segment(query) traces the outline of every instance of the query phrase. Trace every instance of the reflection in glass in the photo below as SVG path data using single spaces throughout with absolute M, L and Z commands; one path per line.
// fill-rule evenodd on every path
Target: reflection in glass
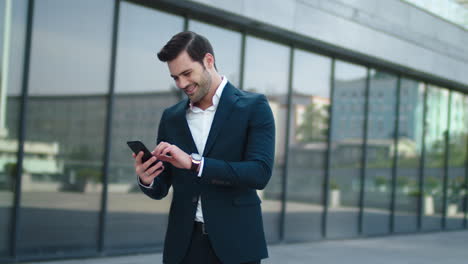
M 335 68 L 332 114 L 331 148 L 330 189 L 329 210 L 327 229 L 327 236 L 330 238 L 339 238 L 356 236 L 358 232 L 360 181 L 362 166 L 362 151 L 364 132 L 366 73 L 366 68 L 360 66 L 338 61 L 336 61 Z
M 465 214 L 464 219 L 465 227 L 467 227 L 468 213 L 468 153 L 466 153 L 465 170 L 465 179 L 463 203 L 464 213 Z M 463 114 L 464 112 L 464 121 L 465 127 L 464 129 L 466 137 L 467 138 L 464 139 L 468 141 L 468 94 L 465 94 L 464 99 Z
M 9 255 L 11 245 L 10 241 L 12 228 L 12 209 L 14 202 L 14 194 L 17 178 L 16 172 L 17 168 L 18 135 L 20 104 L 20 96 L 17 92 L 21 90 L 21 85 L 18 76 L 21 76 L 22 69 L 17 61 L 22 59 L 23 56 L 13 57 L 23 51 L 24 44 L 22 40 L 25 32 L 24 23 L 18 22 L 25 18 L 26 4 L 24 0 L 18 1 L 9 1 L 9 7 L 5 0 L 0 0 L 0 259 Z
M 266 95 L 269 101 L 274 116 L 276 128 L 275 165 L 272 177 L 265 190 L 258 192 L 263 201 L 262 206 L 265 232 L 268 242 L 279 240 L 279 221 L 281 206 L 282 172 L 284 165 L 285 132 L 286 124 L 289 62 L 289 50 L 287 47 L 253 37 L 247 37 L 246 43 L 246 47 L 244 88 L 248 91 L 261 93 Z
M 28 107 L 26 115 L 26 136 L 24 150 L 20 228 L 18 250 L 20 255 L 53 255 L 77 252 L 96 252 L 99 226 L 99 215 L 102 185 L 102 163 L 104 143 L 104 128 L 107 102 L 105 94 L 108 89 L 108 84 L 111 38 L 113 1 L 66 1 L 51 0 L 35 2 L 31 54 Z
M 294 56 L 293 91 L 290 118 L 290 136 L 288 162 L 287 196 L 285 232 L 285 238 L 290 241 L 320 239 L 321 233 L 323 204 L 322 197 L 328 135 L 328 128 L 330 97 L 330 81 L 331 59 L 300 50 L 294 50 Z
M 125 142 L 131 140 L 140 140 L 151 150 L 155 147 L 159 121 L 164 110 L 178 101 L 177 89 L 170 77 L 167 65 L 159 61 L 155 55 L 166 43 L 172 36 L 183 29 L 183 18 L 128 3 L 122 2 L 120 10 L 119 33 L 117 54 L 114 110 L 112 126 L 109 181 L 108 186 L 108 213 L 106 227 L 106 247 L 112 249 L 161 246 L 163 242 L 171 199 L 170 195 L 161 201 L 152 200 L 142 194 L 138 186 L 130 150 Z
M 189 26 L 189 30 L 193 31 L 206 37 L 210 42 L 214 50 L 216 62 L 216 66 L 219 73 L 227 77 L 227 78 L 234 86 L 239 87 L 239 74 L 241 54 L 241 43 L 242 35 L 239 33 L 193 20 L 190 20 Z
M 444 89 L 429 85 L 427 92 L 427 110 L 425 124 L 425 147 L 426 151 L 425 156 L 425 166 L 423 171 L 424 179 L 424 188 L 423 211 L 424 216 L 422 220 L 422 226 L 423 230 L 436 230 L 441 229 L 443 204 L 444 163 L 445 161 L 446 139 L 448 130 L 449 91 Z
M 367 235 L 376 235 L 389 233 L 389 228 L 392 181 L 392 174 L 393 162 L 395 153 L 394 148 L 395 144 L 394 140 L 397 97 L 397 77 L 391 74 L 382 71 L 370 70 L 370 78 L 368 112 L 368 121 L 366 151 L 366 172 L 364 202 L 363 229 L 363 233 Z
M 419 169 L 420 167 L 422 148 L 424 99 L 425 87 L 424 83 L 402 78 L 400 85 L 400 104 L 398 126 L 398 154 L 395 204 L 394 227 L 394 232 L 413 232 L 417 231 L 418 226 L 418 200 L 421 193 L 419 189 Z
M 468 130 L 467 102 L 463 93 L 451 92 L 450 117 L 448 155 L 448 174 L 446 218 L 447 216 L 446 226 L 448 229 L 461 228 L 463 227 L 464 214 L 463 201 L 467 188 L 465 180 L 466 172 L 467 148 Z

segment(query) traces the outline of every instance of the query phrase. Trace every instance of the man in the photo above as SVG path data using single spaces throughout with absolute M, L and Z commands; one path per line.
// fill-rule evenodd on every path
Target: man
M 163 199 L 172 185 L 173 194 L 163 256 L 163 263 L 194 263 L 198 264 L 221 263 L 258 263 L 268 255 L 263 228 L 260 203 L 256 190 L 264 189 L 271 176 L 274 157 L 274 119 L 267 100 L 264 95 L 245 92 L 236 88 L 217 72 L 213 50 L 207 39 L 193 32 L 182 32 L 172 37 L 157 55 L 160 60 L 167 63 L 170 73 L 177 86 L 185 92 L 188 98 L 165 110 L 162 116 L 158 132 L 157 145 L 152 153 L 154 157 L 145 163 L 141 163 L 142 151 L 135 157 L 135 167 L 141 190 L 152 199 Z M 149 167 L 155 160 L 160 160 L 155 166 Z

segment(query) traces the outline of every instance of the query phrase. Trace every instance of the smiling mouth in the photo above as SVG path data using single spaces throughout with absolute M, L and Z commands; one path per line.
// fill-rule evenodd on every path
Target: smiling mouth
M 194 84 L 189 86 L 184 90 L 187 95 L 189 95 L 189 96 L 194 94 L 196 89 L 196 85 Z

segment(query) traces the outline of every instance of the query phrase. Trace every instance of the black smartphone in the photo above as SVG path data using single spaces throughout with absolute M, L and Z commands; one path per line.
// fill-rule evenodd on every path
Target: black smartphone
M 137 156 L 140 151 L 143 151 L 142 163 L 146 162 L 148 160 L 154 156 L 151 153 L 141 141 L 127 141 L 127 144 L 130 148 Z M 150 167 L 156 164 L 158 162 L 157 160 L 148 167 Z

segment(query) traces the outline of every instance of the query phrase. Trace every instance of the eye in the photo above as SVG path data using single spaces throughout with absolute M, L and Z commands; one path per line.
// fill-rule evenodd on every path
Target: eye
M 192 72 L 186 72 L 183 74 L 185 77 L 189 77 L 191 73 Z

